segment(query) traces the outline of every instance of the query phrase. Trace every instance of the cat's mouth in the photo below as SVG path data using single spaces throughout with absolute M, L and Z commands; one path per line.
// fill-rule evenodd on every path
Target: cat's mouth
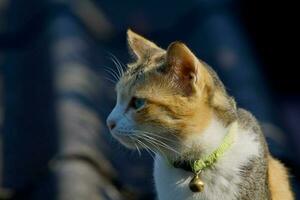
M 149 132 L 143 131 L 144 132 L 138 131 L 126 131 L 114 130 L 111 132 L 114 138 L 118 140 L 121 144 L 130 149 L 134 149 L 140 151 L 141 149 L 145 149 L 148 153 L 159 153 L 163 152 L 164 154 L 168 153 L 172 153 L 178 155 L 179 155 L 179 153 L 174 147 L 172 144 L 177 142 L 169 138 L 166 138 L 160 135 L 156 135 L 156 136 Z M 147 133 L 149 134 L 144 134 Z
M 140 147 L 139 143 L 133 138 L 135 138 L 131 132 L 127 131 L 111 131 L 113 137 L 118 140 L 121 144 L 128 148 L 133 149 L 137 149 L 135 148 Z

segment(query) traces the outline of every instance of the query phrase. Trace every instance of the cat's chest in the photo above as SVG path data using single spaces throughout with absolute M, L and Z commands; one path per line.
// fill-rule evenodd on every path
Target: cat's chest
M 183 200 L 181 199 L 190 200 L 211 200 L 215 199 L 232 200 L 236 199 L 238 192 L 238 185 L 240 182 L 240 177 L 234 173 L 234 169 L 207 169 L 201 174 L 201 178 L 205 184 L 204 191 L 198 193 L 194 193 L 190 190 L 188 185 L 193 176 L 192 172 L 189 172 L 179 169 L 174 168 L 165 162 L 162 158 L 158 156 L 155 161 L 154 174 L 156 189 L 158 194 L 159 200 Z

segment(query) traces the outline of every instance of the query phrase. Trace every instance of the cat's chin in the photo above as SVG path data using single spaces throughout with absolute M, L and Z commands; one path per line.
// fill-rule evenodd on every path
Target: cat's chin
M 132 149 L 136 149 L 136 145 L 138 144 L 135 144 L 133 140 L 129 137 L 125 135 L 113 133 L 112 132 L 112 136 L 119 142 L 124 146 L 127 148 Z

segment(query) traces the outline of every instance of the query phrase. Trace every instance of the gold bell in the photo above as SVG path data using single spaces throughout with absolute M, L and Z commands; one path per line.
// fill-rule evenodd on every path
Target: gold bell
M 200 179 L 199 174 L 196 174 L 190 182 L 189 185 L 190 190 L 193 192 L 202 192 L 204 188 L 204 182 Z

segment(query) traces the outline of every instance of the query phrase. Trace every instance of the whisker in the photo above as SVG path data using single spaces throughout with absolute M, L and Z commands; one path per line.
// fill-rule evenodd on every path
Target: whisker
M 161 141 L 156 139 L 156 138 L 151 137 L 150 136 L 145 134 L 144 136 L 147 137 L 149 137 L 150 140 L 151 138 L 152 142 L 153 142 L 160 146 L 161 146 L 178 154 L 181 154 L 173 148 L 167 144 Z
M 179 152 L 174 149 L 170 146 L 165 143 L 164 143 L 160 141 L 155 138 L 148 136 L 150 135 L 143 134 L 144 137 L 141 136 L 142 135 L 138 135 L 136 136 L 144 139 L 151 144 L 157 147 L 159 147 L 156 145 L 158 145 L 166 149 L 174 152 L 178 154 L 180 154 Z M 145 137 L 148 137 L 147 140 Z
M 104 78 L 114 84 L 116 84 L 116 81 L 113 80 L 107 77 L 104 77 Z
M 156 136 L 154 137 L 158 137 L 165 140 L 172 142 L 177 143 L 183 146 L 188 147 L 188 146 L 183 143 L 181 138 L 176 135 L 175 134 L 170 132 L 170 135 L 171 133 L 173 137 L 174 136 L 178 141 L 170 139 L 171 138 L 166 138 L 160 135 L 153 133 L 145 131 L 139 130 L 132 130 L 134 133 L 134 131 L 139 132 L 145 133 L 151 135 Z
M 108 77 L 112 77 L 112 78 L 116 83 L 118 80 L 111 72 L 107 71 L 106 71 L 110 76 Z
M 179 142 L 181 139 L 182 138 L 180 138 L 174 134 L 171 135 L 173 136 L 177 139 L 180 140 L 178 141 L 172 140 L 168 138 L 162 136 L 151 132 L 140 130 L 135 130 L 138 132 L 142 132 L 147 134 L 152 135 L 159 137 L 163 139 L 169 140 L 175 142 Z M 133 131 L 135 131 L 134 129 Z
M 167 141 L 178 143 L 181 143 L 179 141 L 173 140 L 169 138 L 164 137 L 160 135 L 145 131 L 139 130 L 132 130 L 132 132 L 143 133 L 157 137 Z
M 159 152 L 163 153 L 165 152 L 161 151 L 161 148 L 163 148 L 170 151 L 175 153 L 178 155 L 180 155 L 180 152 L 179 152 L 172 147 L 161 140 L 162 139 L 169 139 L 164 137 L 160 138 L 158 136 L 157 134 L 150 133 L 150 132 L 135 130 L 127 130 L 129 131 L 122 131 L 125 132 L 131 133 L 126 135 L 130 136 L 134 136 L 135 138 L 139 138 L 139 141 L 142 142 L 141 138 L 142 139 L 144 140 L 148 143 L 156 150 Z M 175 142 L 177 141 L 172 141 L 172 140 L 170 141 Z M 147 145 L 144 143 L 143 143 L 143 144 Z M 155 138 L 156 137 L 157 137 L 159 138 Z M 152 150 L 151 147 L 150 149 Z
M 113 57 L 108 58 L 113 62 L 118 72 L 119 77 L 123 76 L 122 75 L 122 73 L 118 64 L 116 60 L 113 59 Z
M 130 137 L 134 142 L 134 144 L 137 150 L 140 157 L 141 157 L 141 153 L 139 149 L 139 148 L 135 142 L 136 141 L 135 138 L 131 137 Z
M 113 69 L 112 67 L 104 66 L 106 69 L 111 71 L 112 72 L 118 77 L 118 72 Z
M 122 73 L 121 73 L 123 76 L 124 72 L 123 66 L 126 66 L 124 64 L 120 62 L 120 61 L 114 54 L 110 53 L 111 55 L 118 64 Z
M 150 154 L 152 153 L 148 151 L 151 150 L 149 147 L 140 140 L 137 138 L 139 138 L 138 135 L 133 135 L 135 134 L 129 135 L 130 134 L 126 135 L 126 136 L 130 137 L 133 141 L 138 143 L 139 144 L 143 147 L 145 148 L 145 149 L 151 156 L 153 158 L 152 154 Z M 138 145 L 137 147 L 136 143 L 134 143 L 135 146 L 138 150 Z
M 144 147 L 144 149 L 148 152 L 150 156 L 154 159 L 154 156 L 152 155 L 152 151 L 146 144 L 145 145 L 142 141 L 138 140 L 137 141 L 140 145 Z
M 130 136 L 134 136 L 133 135 L 137 137 L 145 140 L 152 145 L 157 147 L 159 146 L 171 151 L 175 153 L 180 154 L 180 153 L 173 148 L 167 144 L 157 139 L 145 134 L 141 133 L 139 134 L 130 134 Z M 129 137 L 129 134 L 128 135 Z
M 104 70 L 108 73 L 117 81 L 119 80 L 119 78 L 116 72 L 113 70 L 107 67 L 105 67 Z

